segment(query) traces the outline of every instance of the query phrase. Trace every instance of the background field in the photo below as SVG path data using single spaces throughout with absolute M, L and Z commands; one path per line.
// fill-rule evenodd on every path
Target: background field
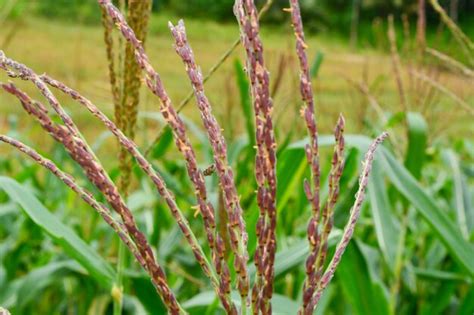
M 389 130 L 392 137 L 385 148 L 392 159 L 380 155 L 355 237 L 317 314 L 472 314 L 474 310 L 474 207 L 474 145 L 473 136 L 474 80 L 425 52 L 420 58 L 416 46 L 416 1 L 362 1 L 357 41 L 350 46 L 351 1 L 339 1 L 344 9 L 339 11 L 328 1 L 306 7 L 304 14 L 308 27 L 308 55 L 312 64 L 320 57 L 323 61 L 313 79 L 321 135 L 330 135 L 341 112 L 346 118 L 349 149 L 335 221 L 338 233 L 343 226 L 356 189 L 359 164 L 367 140 L 383 130 Z M 5 177 L 14 178 L 31 195 L 36 197 L 63 224 L 70 227 L 114 269 L 117 261 L 117 238 L 99 217 L 56 179 L 2 143 L 0 152 L 0 303 L 16 314 L 112 314 L 112 300 L 109 289 L 95 279 L 43 228 L 15 198 L 3 192 Z M 307 134 L 300 115 L 299 76 L 291 25 L 281 9 L 287 2 L 276 2 L 261 26 L 266 60 L 271 73 L 279 162 L 279 262 L 275 289 L 281 314 L 291 314 L 299 302 L 307 250 L 305 230 L 310 210 L 303 193 L 302 180 L 310 174 L 302 153 L 301 141 Z M 45 72 L 80 91 L 109 116 L 114 117 L 100 15 L 94 1 L 15 1 L 15 8 L 5 18 L 1 13 L 10 1 L 0 0 L 0 48 L 8 56 L 28 65 L 39 73 Z M 215 6 L 204 1 L 189 2 L 169 1 L 155 4 L 146 45 L 151 61 L 161 75 L 175 107 L 192 91 L 181 62 L 174 50 L 167 22 L 184 19 L 197 61 L 205 74 L 238 37 L 238 28 L 228 11 L 232 1 L 216 1 Z M 130 205 L 166 267 L 173 289 L 192 314 L 213 314 L 221 311 L 208 293 L 211 289 L 165 207 L 146 179 L 138 170 L 134 170 Z M 250 231 L 257 211 L 254 190 L 252 148 L 248 145 L 238 71 L 245 62 L 243 50 L 240 46 L 206 84 L 206 91 L 228 142 Z M 15 137 L 34 147 L 79 178 L 86 187 L 91 186 L 62 148 L 53 142 L 11 96 L 0 92 L 0 133 Z M 182 160 L 167 133 L 151 155 L 151 161 L 162 172 L 203 244 L 205 239 L 200 221 L 193 218 L 192 190 Z M 116 143 L 97 120 L 71 100 L 58 96 L 115 180 L 119 175 Z M 159 313 L 164 310 L 148 280 L 131 258 L 127 257 L 124 285 L 125 301 L 124 314 Z M 164 125 L 159 117 L 158 99 L 142 87 L 136 143 L 145 151 Z M 472 68 L 452 35 L 433 10 L 428 8 L 427 45 L 459 60 L 468 70 Z M 204 168 L 212 163 L 196 105 L 193 99 L 183 111 L 199 154 L 200 167 Z M 401 105 L 387 37 L 387 16 L 394 12 L 402 79 L 407 101 L 406 109 Z M 469 38 L 473 39 L 472 1 L 459 1 L 458 22 Z M 330 159 L 329 137 L 323 138 L 323 183 L 327 181 Z M 414 78 L 413 69 L 428 76 L 444 89 L 435 88 Z M 213 175 L 207 179 L 213 203 L 218 204 L 217 178 Z M 22 88 L 40 98 L 30 83 L 17 81 Z M 359 84 L 368 86 L 369 94 L 360 92 Z M 401 23 L 404 12 L 408 17 L 409 25 Z M 5 82 L 10 79 L 1 71 L 0 81 Z

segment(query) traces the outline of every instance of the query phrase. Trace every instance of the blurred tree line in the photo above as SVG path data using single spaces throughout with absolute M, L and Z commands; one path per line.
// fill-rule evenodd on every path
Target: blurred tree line
M 350 30 L 359 25 L 369 25 L 379 17 L 385 17 L 389 14 L 401 15 L 406 14 L 414 19 L 416 15 L 418 0 L 301 0 L 302 13 L 307 29 L 314 32 L 323 31 L 337 32 L 345 36 L 350 36 Z M 96 0 L 0 0 L 0 8 L 9 2 L 15 2 L 21 8 L 33 4 L 34 11 L 43 16 L 50 18 L 59 18 L 87 23 L 96 23 L 100 21 L 100 12 L 97 5 Z M 192 17 L 216 20 L 222 22 L 235 21 L 232 10 L 234 0 L 154 0 L 153 11 L 158 12 L 163 10 L 181 17 Z M 440 2 L 455 21 L 459 21 L 462 24 L 469 24 L 468 31 L 472 29 L 474 10 L 474 0 L 440 0 Z M 288 14 L 281 9 L 288 7 L 288 0 L 273 0 L 273 5 L 263 21 L 270 24 L 279 24 L 288 19 Z M 437 14 L 430 8 L 429 0 L 427 0 L 427 19 L 428 25 L 437 26 L 439 21 Z M 258 5 L 262 6 L 267 0 L 256 0 Z

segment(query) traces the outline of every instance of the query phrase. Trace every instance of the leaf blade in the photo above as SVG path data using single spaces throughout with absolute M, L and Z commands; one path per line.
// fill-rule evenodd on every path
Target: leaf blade
M 22 185 L 11 178 L 0 176 L 0 189 L 5 191 L 10 198 L 20 205 L 26 215 L 42 229 L 70 256 L 78 262 L 82 266 L 103 286 L 108 289 L 111 289 L 115 278 L 115 273 L 112 267 L 72 230 L 61 222 L 40 203 L 36 197 Z

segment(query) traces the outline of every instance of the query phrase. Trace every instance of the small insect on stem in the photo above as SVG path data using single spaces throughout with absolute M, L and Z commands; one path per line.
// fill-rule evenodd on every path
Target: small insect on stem
M 212 164 L 203 171 L 203 175 L 206 176 L 210 176 L 215 172 L 216 168 L 215 164 Z

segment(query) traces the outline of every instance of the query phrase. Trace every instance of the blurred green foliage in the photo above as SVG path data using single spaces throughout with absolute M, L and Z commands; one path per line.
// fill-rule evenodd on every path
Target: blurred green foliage
M 419 128 L 423 138 L 428 130 L 410 123 L 407 132 L 405 158 L 414 154 L 427 154 L 417 167 L 419 181 L 394 157 L 391 146 L 388 142 L 377 156 L 365 206 L 353 240 L 316 314 L 351 314 L 355 315 L 388 314 L 391 300 L 398 299 L 394 314 L 470 314 L 474 311 L 472 279 L 472 240 L 474 235 L 473 188 L 472 162 L 472 142 L 459 139 L 458 145 L 451 149 L 439 140 L 416 148 L 409 143 L 417 140 L 411 127 Z M 67 250 L 71 239 L 91 253 L 90 262 L 97 252 L 110 264 L 114 264 L 116 252 L 114 245 L 116 237 L 103 221 L 63 184 L 16 151 L 0 156 L 0 303 L 17 314 L 110 314 L 111 300 L 106 280 L 94 274 L 92 268 L 80 260 L 82 251 Z M 304 261 L 307 255 L 306 224 L 310 212 L 301 185 L 303 179 L 309 175 L 304 153 L 305 140 L 292 143 L 279 151 L 278 179 L 280 186 L 278 193 L 279 222 L 277 227 L 279 250 L 275 266 L 276 274 L 274 308 L 282 314 L 295 314 L 304 278 Z M 191 314 L 222 314 L 204 277 L 164 204 L 143 174 L 136 172 L 137 184 L 128 201 L 139 223 L 151 241 L 166 269 L 171 284 L 179 299 Z M 338 239 L 354 196 L 361 157 L 371 139 L 363 135 L 347 135 L 348 150 L 341 190 L 341 198 L 335 214 L 336 231 L 330 238 L 330 251 Z M 249 230 L 253 231 L 258 213 L 255 198 L 252 174 L 252 146 L 244 136 L 229 142 L 232 166 L 236 173 Z M 124 314 L 160 314 L 164 312 L 151 284 L 135 262 L 129 259 L 126 265 Z M 193 202 L 183 163 L 174 157 L 176 152 L 168 140 L 153 153 L 161 158 L 152 160 L 176 195 L 182 209 L 189 209 Z M 64 150 L 55 145 L 48 155 L 64 168 L 69 169 L 76 178 L 82 178 L 80 170 L 74 170 Z M 201 243 L 205 243 L 201 221 L 193 219 L 189 211 L 190 222 Z M 217 179 L 214 175 L 207 179 L 210 195 L 217 196 Z M 366 131 L 373 135 L 386 126 L 374 120 Z M 323 134 L 320 139 L 321 149 L 333 145 L 332 136 Z M 56 229 L 67 230 L 67 237 L 58 239 L 47 235 Z M 204 157 L 209 150 L 208 143 L 195 143 Z M 188 125 L 200 137 L 205 137 L 203 127 Z M 329 165 L 329 154 L 323 154 L 322 165 Z M 113 159 L 109 159 L 107 167 L 117 169 Z M 155 119 L 159 114 L 150 112 L 145 119 Z M 327 168 L 323 174 L 323 182 L 327 181 Z M 255 238 L 250 238 L 249 244 L 255 245 Z M 205 157 L 202 165 L 212 162 Z M 45 216 L 56 218 L 44 221 Z M 100 266 L 105 264 L 97 257 Z M 398 280 L 401 286 L 393 287 Z M 423 126 L 423 118 L 418 116 Z
M 337 32 L 348 36 L 355 5 L 359 8 L 360 25 L 369 27 L 377 17 L 385 17 L 389 14 L 401 15 L 406 14 L 410 17 L 416 18 L 417 0 L 301 0 L 301 6 L 306 28 L 310 31 L 326 31 Z M 15 2 L 19 9 L 12 12 L 17 15 L 25 5 L 29 4 L 33 6 L 32 10 L 43 16 L 50 18 L 58 18 L 70 21 L 81 21 L 85 23 L 98 23 L 100 19 L 100 12 L 97 5 L 96 0 L 20 0 L 16 1 L 8 0 L 0 0 L 0 8 L 10 2 Z M 232 8 L 234 0 L 154 0 L 153 9 L 156 13 L 163 10 L 181 17 L 193 17 L 223 21 L 234 21 Z M 288 14 L 282 10 L 289 5 L 287 0 L 273 0 L 272 6 L 264 19 L 265 23 L 276 24 L 288 19 Z M 474 1 L 470 0 L 458 1 L 456 16 L 460 24 L 472 24 L 471 13 L 474 9 Z M 438 15 L 427 5 L 427 15 L 428 23 L 434 26 L 438 25 Z M 439 1 L 450 12 L 450 0 Z M 266 0 L 255 0 L 259 6 L 263 6 Z
M 179 15 L 193 16 L 205 18 L 210 18 L 222 21 L 228 19 L 233 18 L 233 13 L 232 9 L 234 0 L 212 0 L 214 1 L 206 0 L 182 1 L 172 1 L 167 1 L 167 8 L 173 11 Z
M 92 23 L 99 22 L 101 14 L 96 1 L 92 0 L 42 0 L 37 2 L 37 12 L 41 15 L 51 18 L 61 18 L 69 20 L 75 20 L 87 23 Z

